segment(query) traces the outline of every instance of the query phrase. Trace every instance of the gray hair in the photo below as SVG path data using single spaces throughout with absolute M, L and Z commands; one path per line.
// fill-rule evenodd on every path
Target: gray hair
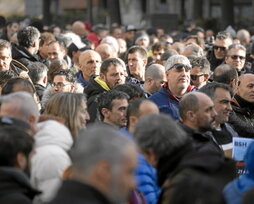
M 96 125 L 88 127 L 88 129 L 80 131 L 77 138 L 76 144 L 73 149 L 71 153 L 73 162 L 73 168 L 84 175 L 88 175 L 93 167 L 99 162 L 103 160 L 109 162 L 113 170 L 119 169 L 119 168 L 123 161 L 125 154 L 126 147 L 130 145 L 134 145 L 134 142 L 127 137 L 123 135 L 118 131 L 110 127 L 105 126 L 100 124 L 100 126 Z
M 9 49 L 11 52 L 11 43 L 5 40 L 1 39 L 0 40 L 0 50 L 4 49 L 5 48 Z
M 190 50 L 193 56 L 194 55 L 198 57 L 200 57 L 204 56 L 203 50 L 199 45 L 195 44 L 191 44 L 187 45 L 184 49 L 184 51 L 188 51 Z
M 135 129 L 134 134 L 135 139 L 137 142 L 139 147 L 145 152 L 150 150 L 154 151 L 158 159 L 166 155 L 169 155 L 186 143 L 188 139 L 186 134 L 170 116 L 161 114 L 149 114 L 149 115 L 142 117 L 138 122 Z
M 246 49 L 243 45 L 239 44 L 231 44 L 229 47 L 227 52 L 229 56 L 230 51 L 233 49 L 243 50 L 246 54 Z
M 171 69 L 173 65 L 179 62 L 180 62 L 191 67 L 190 61 L 189 60 L 186 56 L 180 55 L 174 55 L 170 57 L 167 61 L 165 65 L 165 70 L 167 71 Z
M 148 66 L 145 72 L 145 78 L 146 80 L 149 76 L 150 77 L 154 80 L 159 79 L 161 75 L 161 71 L 162 69 L 165 73 L 165 70 L 164 66 L 163 66 L 159 64 L 153 64 L 149 66 Z
M 7 95 L 1 96 L 0 99 L 1 104 L 5 104 L 6 103 L 10 104 L 10 109 L 13 108 L 13 116 L 15 113 L 16 118 L 20 119 L 24 121 L 29 122 L 28 119 L 31 115 L 35 116 L 37 122 L 39 118 L 39 112 L 38 107 L 33 97 L 29 93 L 25 92 L 15 92 Z

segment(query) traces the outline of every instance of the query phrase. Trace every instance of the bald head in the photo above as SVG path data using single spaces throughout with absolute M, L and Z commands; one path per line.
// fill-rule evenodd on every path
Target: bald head
M 240 97 L 247 101 L 251 103 L 254 103 L 254 74 L 243 74 L 239 79 L 239 85 L 236 92 Z
M 227 84 L 230 85 L 231 82 L 235 79 L 236 82 L 238 78 L 238 75 L 236 69 L 234 69 L 231 65 L 227 64 L 223 64 L 219 66 L 214 70 L 214 81 Z
M 148 67 L 147 68 L 145 72 L 145 78 L 146 80 L 149 76 L 150 77 L 155 80 L 162 77 L 160 76 L 164 74 L 165 74 L 165 70 L 164 66 L 163 66 L 159 64 L 153 64 Z
M 102 61 L 103 61 L 108 58 L 113 58 L 117 57 L 117 55 L 115 51 L 111 45 L 103 43 L 96 47 L 95 51 L 99 53 L 102 59 Z
M 76 34 L 80 36 L 85 36 L 87 31 L 85 25 L 82 21 L 75 21 L 72 25 L 72 31 Z

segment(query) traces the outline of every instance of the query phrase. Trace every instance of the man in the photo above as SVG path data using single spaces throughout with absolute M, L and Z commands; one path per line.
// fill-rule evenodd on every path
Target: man
M 245 74 L 239 77 L 239 85 L 237 88 L 236 93 L 233 98 L 232 101 L 233 114 L 230 115 L 229 123 L 232 125 L 239 135 L 241 137 L 246 137 L 253 138 L 254 126 L 253 127 L 254 121 L 254 74 Z
M 158 180 L 158 184 L 161 188 L 161 193 L 159 203 L 170 203 L 166 201 L 170 198 L 170 192 L 181 179 L 185 179 L 191 177 L 195 173 L 200 173 L 209 177 L 215 181 L 218 189 L 222 190 L 225 184 L 226 184 L 236 176 L 231 169 L 225 165 L 224 159 L 220 154 L 212 152 L 203 153 L 196 151 L 190 139 L 173 119 L 167 115 L 161 114 L 150 114 L 140 119 L 136 125 L 134 135 L 140 150 L 148 161 L 157 169 Z M 226 170 L 224 173 L 222 169 Z
M 222 154 L 223 153 L 217 142 L 215 142 L 212 135 L 206 132 L 210 131 L 214 128 L 215 122 L 215 118 L 217 114 L 215 110 L 213 101 L 209 98 L 206 94 L 198 92 L 194 92 L 185 95 L 181 101 L 179 106 L 179 110 L 181 121 L 179 124 L 187 134 L 192 140 L 194 144 L 197 151 L 204 152 L 210 151 L 215 152 Z
M 17 36 L 19 45 L 17 45 L 13 44 L 12 51 L 12 55 L 13 59 L 17 60 L 25 66 L 28 66 L 31 62 L 35 62 L 39 60 L 38 59 L 36 55 L 39 49 L 40 33 L 38 29 L 32 26 L 28 26 L 18 31 L 18 35 Z
M 219 32 L 216 37 L 213 47 L 213 48 L 209 54 L 208 52 L 208 59 L 211 65 L 211 71 L 214 71 L 215 68 L 224 62 L 225 56 L 226 58 L 228 48 L 232 43 L 232 39 L 231 35 L 227 32 L 222 31 L 224 32 Z
M 40 38 L 39 49 L 38 53 L 39 61 L 43 63 L 47 63 L 48 55 L 48 44 L 51 42 L 56 40 L 54 35 L 53 34 L 48 32 L 45 32 L 41 34 Z
M 110 28 L 110 35 L 115 38 L 117 39 L 122 37 L 123 32 L 121 27 L 119 26 L 114 26 Z
M 141 87 L 144 91 L 146 98 L 150 97 L 151 95 L 160 90 L 163 84 L 165 83 L 166 79 L 165 67 L 159 64 L 153 64 L 149 66 L 148 66 L 145 72 L 145 80 L 143 85 L 141 85 Z
M 168 59 L 165 67 L 166 71 L 166 75 L 167 81 L 159 91 L 152 95 L 149 99 L 155 102 L 159 108 L 161 113 L 162 112 L 171 115 L 174 119 L 178 120 L 179 118 L 179 102 L 185 93 L 186 93 L 192 90 L 193 88 L 190 84 L 190 71 L 192 67 L 188 58 L 182 55 L 173 55 Z
M 123 37 L 127 44 L 127 48 L 130 48 L 133 44 L 134 37 L 137 30 L 133 25 L 127 25 L 125 28 L 125 33 L 124 31 Z
M 222 83 L 212 82 L 202 87 L 199 91 L 208 95 L 212 100 L 214 104 L 214 108 L 217 113 L 216 117 L 215 115 L 215 120 L 214 127 L 212 130 L 213 137 L 223 150 L 225 154 L 225 156 L 230 157 L 232 157 L 232 150 L 233 146 L 232 139 L 233 137 L 237 137 L 238 135 L 228 123 L 229 117 L 232 111 L 232 108 L 230 103 L 233 95 L 232 89 L 227 85 Z
M 6 23 L 6 28 L 5 32 L 2 33 L 2 35 L 0 35 L 0 38 L 6 40 L 6 41 L 10 41 L 12 36 L 18 32 L 19 28 L 19 23 L 15 21 L 10 21 Z
M 75 88 L 75 77 L 71 70 L 67 69 L 65 70 L 60 70 L 53 73 L 53 81 L 52 85 L 54 89 L 54 92 L 74 92 Z
M 155 43 L 152 47 L 152 56 L 153 62 L 160 64 L 164 64 L 163 63 L 161 59 L 161 57 L 164 52 L 164 45 L 161 43 Z
M 72 160 L 73 164 L 71 168 L 71 174 L 70 179 L 64 181 L 55 199 L 50 204 L 57 204 L 74 203 L 78 204 L 85 203 L 112 204 L 117 203 L 126 203 L 131 190 L 135 188 L 135 181 L 133 172 L 136 166 L 137 155 L 137 151 L 134 143 L 126 137 L 122 135 L 117 131 L 109 127 L 101 126 L 95 126 L 80 132 L 72 152 Z
M 96 48 L 95 51 L 100 54 L 102 61 L 103 61 L 108 58 L 109 58 L 117 57 L 117 54 L 112 46 L 108 44 L 104 43 L 103 44 L 99 44 Z
M 137 81 L 137 83 L 143 83 L 143 82 L 145 78 L 145 68 L 147 64 L 147 60 L 148 56 L 147 52 L 144 47 L 138 46 L 133 46 L 127 51 L 127 55 L 129 74 L 131 78 L 129 81 L 131 82 L 133 81 Z
M 231 65 L 227 64 L 223 64 L 219 66 L 214 70 L 213 79 L 216 82 L 223 83 L 229 85 L 232 89 L 235 94 L 237 88 L 239 79 L 237 71 Z
M 244 68 L 246 56 L 246 49 L 243 45 L 239 44 L 231 44 L 228 49 L 227 56 L 225 58 L 225 62 L 230 65 L 235 69 L 237 70 L 239 76 L 245 72 Z
M 89 81 L 91 76 L 95 75 L 99 75 L 99 71 L 101 64 L 101 60 L 102 62 L 101 56 L 95 51 L 91 50 L 87 50 L 83 52 L 82 52 L 79 57 L 79 61 L 80 71 L 77 73 L 76 78 L 77 76 L 77 81 L 83 85 L 84 87 L 88 85 Z
M 126 127 L 127 123 L 127 119 L 126 115 L 127 111 L 128 103 L 129 96 L 125 93 L 121 91 L 111 90 L 109 91 L 101 94 L 98 99 L 98 113 L 99 111 L 101 121 L 114 127 L 118 129 L 125 127 Z
M 87 36 L 89 32 L 86 28 L 85 24 L 81 21 L 75 21 L 72 25 L 72 32 L 78 35 L 82 38 L 86 37 Z
M 208 80 L 210 76 L 210 64 L 208 60 L 204 57 L 197 57 L 192 60 L 191 61 L 192 68 L 190 72 L 191 84 L 193 84 L 194 85 L 196 89 L 200 89 L 200 88 L 208 83 Z
M 97 110 L 97 101 L 96 99 L 98 95 L 99 94 L 105 91 L 108 91 L 112 89 L 116 86 L 120 84 L 124 84 L 126 79 L 125 76 L 125 66 L 124 62 L 120 59 L 116 58 L 109 58 L 104 61 L 101 65 L 100 70 L 100 75 L 98 76 L 91 77 L 88 86 L 85 87 L 84 92 L 87 96 L 88 100 L 87 102 L 89 115 L 90 115 L 90 122 L 94 122 L 96 118 Z
M 24 174 L 29 172 L 29 167 L 31 155 L 33 150 L 34 142 L 33 137 L 25 132 L 21 129 L 12 124 L 8 124 L 10 125 L 5 127 L 1 126 L 0 129 L 0 190 L 1 188 L 0 197 L 0 203 L 17 203 L 32 204 L 33 199 L 39 192 L 32 187 L 29 181 L 28 175 Z
M 17 92 L 2 96 L 0 98 L 1 103 L 0 112 L 0 116 L 7 116 L 15 118 L 22 120 L 26 122 L 31 126 L 32 132 L 34 134 L 36 133 L 37 129 L 37 124 L 39 117 L 39 112 L 38 107 L 31 94 L 24 92 Z
M 47 50 L 48 60 L 50 61 L 52 61 L 56 59 L 63 60 L 66 54 L 66 49 L 63 41 L 52 41 L 48 44 Z

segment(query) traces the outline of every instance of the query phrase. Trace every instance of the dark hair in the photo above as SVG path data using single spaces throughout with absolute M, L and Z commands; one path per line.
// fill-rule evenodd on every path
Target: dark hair
M 52 33 L 48 32 L 45 32 L 41 34 L 40 39 L 40 44 L 39 42 L 40 47 L 43 46 L 44 43 L 48 43 L 47 44 L 52 41 L 55 41 L 56 40 L 54 35 Z
M 160 50 L 164 49 L 164 45 L 162 43 L 158 42 L 158 43 L 153 44 L 151 50 L 152 48 L 152 52 L 156 51 L 160 51 Z
M 132 100 L 136 98 L 145 98 L 143 90 L 137 85 L 135 84 L 120 84 L 113 88 L 113 90 L 121 91 L 126 93 L 127 95 L 128 93 L 129 99 L 130 100 Z
M 179 107 L 179 114 L 182 120 L 185 120 L 186 119 L 186 115 L 187 111 L 191 110 L 195 112 L 198 111 L 199 107 L 199 102 L 198 97 L 194 94 L 190 93 L 186 95 L 185 95 L 181 101 L 180 100 Z
M 15 127 L 11 126 L 9 127 L 0 127 L 0 166 L 2 166 L 15 167 L 16 165 L 17 153 L 22 153 L 28 158 L 33 148 L 34 142 L 34 141 L 33 137 L 28 134 L 20 129 L 19 129 Z
M 5 83 L 9 80 L 13 78 L 18 77 L 18 75 L 12 70 L 7 70 L 3 71 L 0 71 L 0 87 L 4 86 Z
M 122 61 L 119 60 L 121 59 L 115 58 L 109 58 L 105 60 L 104 60 L 101 65 L 100 70 L 100 72 L 104 74 L 105 75 L 107 74 L 108 70 L 109 67 L 113 65 L 115 66 L 119 65 L 123 67 L 124 67 L 124 65 Z
M 192 68 L 197 67 L 199 67 L 202 72 L 205 73 L 209 74 L 210 72 L 210 62 L 208 61 L 206 57 L 196 57 L 192 59 L 191 58 L 190 62 L 192 66 Z
M 38 39 L 40 37 L 40 33 L 38 29 L 32 26 L 28 26 L 18 31 L 17 37 L 19 45 L 23 46 L 27 48 L 32 47 L 36 39 Z
M 141 46 L 132 46 L 132 48 L 131 46 L 127 52 L 127 56 L 128 58 L 128 54 L 139 53 L 142 59 L 146 59 L 148 58 L 148 54 L 145 48 Z
M 102 122 L 104 119 L 104 117 L 101 111 L 104 108 L 108 108 L 106 109 L 112 110 L 113 104 L 113 100 L 118 99 L 124 99 L 128 100 L 129 98 L 129 96 L 125 93 L 121 91 L 114 90 L 110 90 L 110 91 L 105 92 L 99 95 L 98 98 L 98 110 L 100 114 L 101 120 Z
M 223 64 L 219 66 L 214 70 L 214 72 L 213 77 L 214 81 L 227 84 L 231 84 L 230 83 L 232 80 L 237 78 L 238 74 L 236 70 L 237 69 L 235 69 L 228 64 Z
M 32 83 L 28 80 L 23 78 L 17 77 L 15 78 L 13 78 L 6 82 L 2 89 L 1 95 L 2 93 L 2 95 L 6 95 L 12 93 L 13 93 L 14 89 L 13 91 L 15 85 L 19 86 L 23 86 L 24 90 L 25 91 L 30 92 L 28 91 L 29 89 L 33 91 L 33 93 L 35 93 L 35 89 Z
M 47 66 L 40 62 L 32 62 L 32 63 L 28 65 L 29 72 L 28 73 L 33 83 L 34 84 L 35 84 L 43 77 L 43 73 L 48 71 L 48 70 Z
M 75 76 L 73 72 L 69 69 L 64 69 L 66 70 L 59 70 L 53 73 L 52 76 L 53 74 L 52 80 L 54 80 L 54 77 L 58 75 L 65 76 L 66 76 L 66 80 L 72 83 L 75 83 Z
M 222 83 L 214 82 L 210 82 L 212 83 L 209 83 L 204 86 L 200 89 L 198 90 L 201 92 L 207 94 L 213 101 L 214 97 L 214 96 L 216 89 L 221 88 L 229 92 L 232 98 L 233 94 L 233 92 L 231 88 L 230 89 L 229 85 Z

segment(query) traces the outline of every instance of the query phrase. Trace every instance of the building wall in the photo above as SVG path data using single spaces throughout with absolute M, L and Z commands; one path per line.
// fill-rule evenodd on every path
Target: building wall
M 0 15 L 2 15 L 6 17 L 12 16 L 14 15 L 19 16 L 23 16 L 25 13 L 25 7 L 24 0 L 0 0 Z

